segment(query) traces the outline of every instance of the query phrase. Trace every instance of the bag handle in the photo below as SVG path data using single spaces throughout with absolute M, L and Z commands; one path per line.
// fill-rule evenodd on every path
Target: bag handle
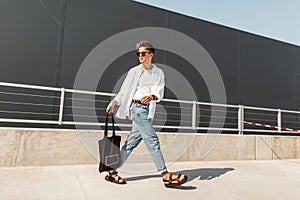
M 104 133 L 107 138 L 108 132 L 108 121 L 109 115 L 107 112 L 106 118 L 105 129 Z M 114 117 L 112 112 L 111 114 L 112 124 L 113 130 L 112 128 L 113 134 L 113 138 L 115 135 L 115 122 Z

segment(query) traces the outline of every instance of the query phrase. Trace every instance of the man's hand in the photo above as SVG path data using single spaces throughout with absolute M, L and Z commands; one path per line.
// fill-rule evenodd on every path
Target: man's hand
M 142 104 L 148 104 L 150 101 L 158 99 L 153 95 L 149 95 L 147 96 L 142 97 L 140 101 L 141 101 Z
M 116 103 L 117 102 L 113 99 L 109 104 L 106 109 L 106 113 L 110 114 L 113 113 L 113 110 Z

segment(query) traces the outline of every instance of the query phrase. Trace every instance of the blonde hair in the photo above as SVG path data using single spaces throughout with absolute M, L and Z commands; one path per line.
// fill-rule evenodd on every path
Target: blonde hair
M 142 47 L 143 47 L 152 52 L 153 54 L 155 51 L 155 49 L 152 44 L 151 44 L 146 40 L 142 40 L 140 41 L 136 44 L 136 48 L 138 49 Z

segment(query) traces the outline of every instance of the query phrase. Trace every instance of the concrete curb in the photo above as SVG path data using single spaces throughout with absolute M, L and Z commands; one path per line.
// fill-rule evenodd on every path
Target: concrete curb
M 0 128 L 0 167 L 25 166 L 56 165 L 97 164 L 98 155 L 97 140 L 103 137 L 103 131 L 86 131 L 51 129 L 30 129 Z M 234 135 L 224 134 L 220 135 L 210 134 L 168 133 L 158 133 L 160 140 L 163 153 L 167 162 L 190 161 L 242 160 L 261 160 L 284 159 L 300 159 L 300 138 L 289 136 L 269 136 L 247 135 Z M 152 162 L 143 141 L 130 157 L 128 163 L 135 163 Z M 127 136 L 127 132 L 118 132 L 122 137 L 122 144 Z

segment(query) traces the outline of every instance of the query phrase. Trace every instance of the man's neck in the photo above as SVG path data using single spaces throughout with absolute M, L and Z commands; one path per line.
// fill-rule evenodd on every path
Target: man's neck
M 152 63 L 149 63 L 145 64 L 147 63 L 142 63 L 142 67 L 147 70 L 151 70 L 153 67 Z

